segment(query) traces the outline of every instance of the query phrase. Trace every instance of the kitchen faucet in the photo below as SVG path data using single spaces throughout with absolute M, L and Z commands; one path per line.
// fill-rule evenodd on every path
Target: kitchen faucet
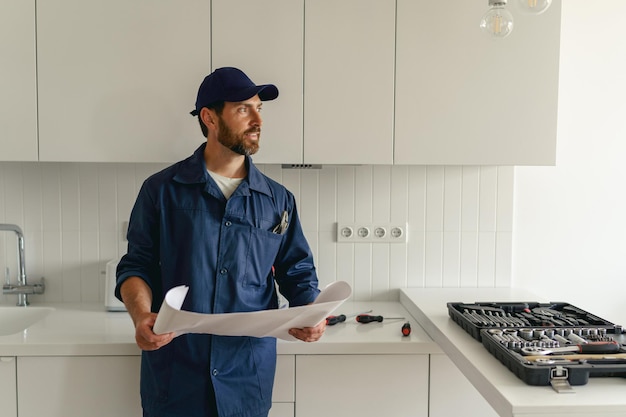
M 6 277 L 6 281 L 3 287 L 3 294 L 17 294 L 18 297 L 17 306 L 29 306 L 28 294 L 43 294 L 45 289 L 44 281 L 41 277 L 41 283 L 33 285 L 28 285 L 25 269 L 24 240 L 24 236 L 22 230 L 19 226 L 12 224 L 4 224 L 0 223 L 0 231 L 13 231 L 17 237 L 18 261 L 18 269 L 17 285 L 13 285 L 10 283 L 8 271 Z

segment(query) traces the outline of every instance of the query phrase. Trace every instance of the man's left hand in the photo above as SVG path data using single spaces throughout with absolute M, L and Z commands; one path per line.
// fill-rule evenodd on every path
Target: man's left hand
M 293 328 L 289 330 L 289 334 L 300 340 L 307 342 L 313 342 L 317 341 L 321 338 L 324 333 L 326 326 L 326 320 L 324 320 L 314 327 L 297 328 Z

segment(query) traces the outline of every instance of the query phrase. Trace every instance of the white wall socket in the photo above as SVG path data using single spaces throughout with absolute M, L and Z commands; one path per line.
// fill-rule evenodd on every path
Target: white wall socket
M 337 243 L 406 243 L 408 238 L 408 223 L 337 223 Z

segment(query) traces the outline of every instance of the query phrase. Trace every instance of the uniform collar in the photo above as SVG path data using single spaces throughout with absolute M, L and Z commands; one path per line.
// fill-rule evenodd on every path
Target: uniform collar
M 180 163 L 179 169 L 174 178 L 175 181 L 185 184 L 198 184 L 212 182 L 208 173 L 204 157 L 204 153 L 206 146 L 206 142 L 199 146 L 191 156 Z M 242 184 L 246 183 L 251 190 L 261 192 L 268 195 L 272 195 L 271 191 L 262 173 L 257 168 L 250 157 L 246 155 L 245 160 L 248 174 Z

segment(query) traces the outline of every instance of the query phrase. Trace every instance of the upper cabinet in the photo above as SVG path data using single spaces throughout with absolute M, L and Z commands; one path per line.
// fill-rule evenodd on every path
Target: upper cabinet
M 514 2 L 509 1 L 515 24 L 512 34 L 504 40 L 491 40 L 479 30 L 478 23 L 487 6 L 487 1 L 450 0 L 446 1 L 398 0 L 396 57 L 395 164 L 551 165 L 555 164 L 558 89 L 561 1 L 555 0 L 546 13 L 539 15 L 527 15 L 517 12 Z
M 197 121 L 189 113 L 194 107 L 198 86 L 209 71 L 210 19 L 210 2 L 206 0 L 110 0 L 106 1 L 57 0 L 37 2 L 37 35 L 40 161 L 74 161 L 163 162 L 179 160 L 190 155 L 204 140 Z
M 143 162 L 173 162 L 186 157 L 204 140 L 196 119 L 190 115 L 201 80 L 216 67 L 235 66 L 244 70 L 256 83 L 275 83 L 281 92 L 277 100 L 264 104 L 261 148 L 254 158 L 257 163 L 331 164 L 554 165 L 556 149 L 561 1 L 555 0 L 546 13 L 536 16 L 519 13 L 512 1 L 508 2 L 516 23 L 513 33 L 504 40 L 488 39 L 477 26 L 488 7 L 487 1 L 375 0 L 111 0 L 104 2 L 77 0 L 53 0 L 37 3 L 36 24 L 34 0 L 0 0 L 0 44 L 6 63 L 2 67 L 1 127 L 0 160 Z
M 0 54 L 2 61 L 0 68 L 0 161 L 36 161 L 38 157 L 37 132 L 36 54 L 35 49 L 35 0 L 1 0 L 0 5 Z
M 211 57 L 213 69 L 226 66 L 233 66 L 241 69 L 257 84 L 273 83 L 279 88 L 279 97 L 275 100 L 264 104 L 262 112 L 263 120 L 260 148 L 253 160 L 257 163 L 284 163 L 299 164 L 303 162 L 303 143 L 302 139 L 303 123 L 303 72 L 304 0 L 212 0 L 212 38 Z
M 315 0 L 306 2 L 305 13 L 304 124 L 304 162 L 314 164 L 393 164 L 394 63 L 395 43 L 395 0 Z

